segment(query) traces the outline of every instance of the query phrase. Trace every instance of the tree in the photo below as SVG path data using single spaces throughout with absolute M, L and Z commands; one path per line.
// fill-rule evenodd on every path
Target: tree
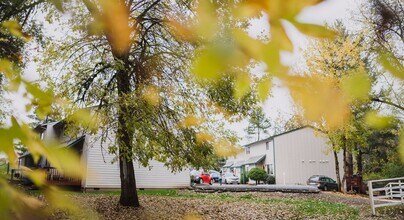
M 258 168 L 252 168 L 248 173 L 248 178 L 253 180 L 257 182 L 255 183 L 258 184 L 260 180 L 261 181 L 266 181 L 267 177 L 266 171 L 264 169 Z
M 184 166 L 209 167 L 215 164 L 217 160 L 216 154 L 226 156 L 236 152 L 234 134 L 224 129 L 223 122 L 214 119 L 217 112 L 227 118 L 226 106 L 211 104 L 208 99 L 218 94 L 215 89 L 203 87 L 203 82 L 190 75 L 190 66 L 194 51 L 203 39 L 190 43 L 175 34 L 176 30 L 166 18 L 170 17 L 177 22 L 186 23 L 195 11 L 202 10 L 190 1 L 167 2 L 158 0 L 154 1 L 84 1 L 65 6 L 74 14 L 73 19 L 69 21 L 70 28 L 77 31 L 62 42 L 49 42 L 48 49 L 42 64 L 46 71 L 60 61 L 66 65 L 56 80 L 49 71 L 42 73 L 50 86 L 61 95 L 77 102 L 79 106 L 97 106 L 93 109 L 103 116 L 100 128 L 102 134 L 110 132 L 116 134 L 116 141 L 109 146 L 110 152 L 118 154 L 120 170 L 121 186 L 120 205 L 139 207 L 133 164 L 134 158 L 146 167 L 151 158 L 162 162 L 174 171 L 181 170 Z M 222 81 L 231 85 L 224 93 L 231 94 L 237 91 L 233 82 L 236 74 L 228 67 L 226 77 L 221 77 Z M 223 12 L 226 11 L 225 3 L 218 2 L 216 6 Z M 241 110 L 237 108 L 234 112 L 246 111 L 249 105 Z M 222 24 L 231 25 L 231 21 Z M 229 19 L 224 14 L 222 19 Z
M 306 62 L 308 67 L 308 72 L 319 80 L 329 84 L 329 89 L 340 90 L 349 89 L 351 97 L 348 96 L 346 100 L 333 100 L 347 107 L 345 111 L 336 117 L 309 123 L 327 136 L 331 144 L 335 160 L 336 174 L 338 183 L 341 191 L 342 184 L 353 175 L 353 162 L 352 155 L 359 147 L 363 147 L 367 144 L 364 140 L 366 136 L 364 119 L 365 113 L 369 109 L 367 95 L 370 90 L 373 76 L 368 70 L 366 60 L 368 56 L 365 49 L 362 45 L 362 36 L 354 37 L 350 36 L 340 24 L 336 24 L 340 34 L 333 40 L 323 40 L 314 42 L 305 53 Z M 342 150 L 344 157 L 344 175 L 341 182 L 340 176 L 339 163 L 337 153 Z M 340 125 L 336 127 L 328 123 L 332 121 Z M 311 118 L 309 114 L 306 118 Z
M 380 103 L 392 107 L 392 111 L 398 111 L 398 114 L 402 114 L 404 107 L 402 84 L 404 65 L 403 67 L 404 55 L 401 49 L 404 45 L 404 3 L 399 0 L 369 0 L 362 4 L 362 12 L 359 16 L 359 19 L 369 34 L 366 35 L 366 40 L 369 45 L 369 49 L 375 54 L 377 62 L 386 68 L 379 74 L 381 78 L 383 75 L 384 84 L 380 92 L 373 94 L 371 98 L 372 102 Z M 388 75 L 386 77 L 386 72 L 390 73 L 401 80 L 398 81 Z
M 262 108 L 257 108 L 252 111 L 250 116 L 249 117 L 249 124 L 246 130 L 246 132 L 250 135 L 257 135 L 257 141 L 261 140 L 260 139 L 260 135 L 261 133 L 268 134 L 268 130 L 271 126 L 271 124 L 268 118 L 266 118 L 265 113 L 264 113 Z

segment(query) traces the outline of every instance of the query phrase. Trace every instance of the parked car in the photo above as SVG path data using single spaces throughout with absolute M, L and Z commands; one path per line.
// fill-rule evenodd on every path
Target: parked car
M 210 174 L 210 175 L 214 182 L 219 182 L 220 174 L 220 173 L 213 172 L 213 173 Z
M 240 182 L 240 178 L 232 173 L 226 173 L 224 176 L 224 183 L 227 184 L 234 184 L 232 183 L 239 184 Z
M 199 183 L 202 184 L 202 183 L 211 184 L 213 183 L 213 180 L 209 174 L 209 173 L 204 172 L 200 174 L 199 177 Z
M 329 177 L 321 175 L 313 175 L 308 179 L 307 184 L 308 185 L 314 186 L 321 190 L 327 191 L 332 190 L 338 190 L 338 185 L 336 182 L 336 181 Z

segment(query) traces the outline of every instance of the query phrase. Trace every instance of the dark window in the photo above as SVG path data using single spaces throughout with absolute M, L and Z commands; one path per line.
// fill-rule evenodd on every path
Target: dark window
M 250 147 L 246 147 L 246 154 L 250 154 Z
M 266 150 L 269 150 L 269 142 L 266 142 Z

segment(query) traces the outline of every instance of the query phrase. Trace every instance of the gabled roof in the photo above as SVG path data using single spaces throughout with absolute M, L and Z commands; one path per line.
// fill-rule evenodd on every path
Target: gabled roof
M 257 155 L 259 156 L 250 157 L 246 162 L 245 160 L 244 165 L 251 164 L 256 164 L 260 162 L 265 159 L 266 155 Z
M 276 134 L 272 136 L 265 139 L 264 139 L 254 142 L 244 145 L 243 147 L 248 147 L 252 145 L 254 145 L 258 143 L 260 143 L 267 142 L 272 140 L 276 137 L 283 135 L 299 130 L 306 128 L 308 128 L 309 127 L 315 129 L 311 126 L 305 126 L 298 128 L 294 129 L 278 134 Z
M 235 162 L 231 167 L 242 167 L 240 166 L 244 165 L 244 161 L 237 161 L 239 162 Z
M 70 148 L 72 147 L 79 142 L 84 140 L 85 136 L 84 134 L 83 136 L 77 137 L 79 138 L 72 139 L 66 142 L 59 147 L 62 147 Z M 27 152 L 24 153 L 20 156 L 17 158 L 22 158 L 27 156 L 31 154 L 28 150 Z
M 233 161 L 226 161 L 226 164 L 222 167 L 224 168 L 231 167 L 233 165 Z

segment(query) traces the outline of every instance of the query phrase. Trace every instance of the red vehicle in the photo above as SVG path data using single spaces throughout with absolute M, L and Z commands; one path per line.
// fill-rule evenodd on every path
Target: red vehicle
M 199 176 L 199 183 L 202 183 L 200 184 L 204 183 L 209 184 L 211 185 L 213 181 L 212 177 L 208 174 L 210 173 L 204 173 L 206 172 L 202 173 Z

